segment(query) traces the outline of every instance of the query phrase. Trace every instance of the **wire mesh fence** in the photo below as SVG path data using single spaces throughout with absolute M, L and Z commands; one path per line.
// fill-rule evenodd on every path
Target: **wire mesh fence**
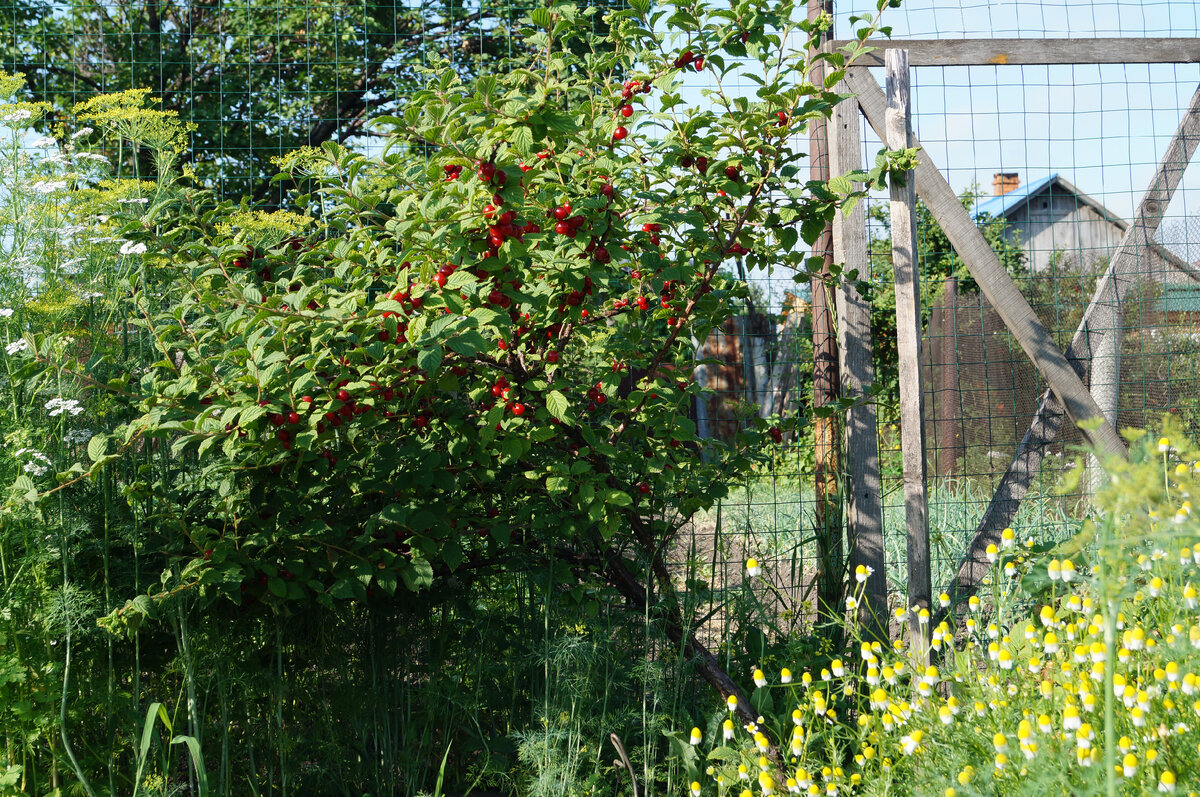
M 1130 48 L 1129 64 L 916 67 L 913 78 L 914 133 L 962 198 L 990 244 L 1060 348 L 1066 350 L 1200 79 L 1196 63 L 1135 63 L 1136 36 L 1195 37 L 1200 26 L 1194 5 L 1168 2 L 1093 4 L 906 4 L 892 19 L 894 38 L 1113 37 L 1113 46 Z M 934 592 L 949 584 L 1038 408 L 1047 383 L 989 304 L 927 209 L 919 212 L 926 432 Z M 1086 363 L 1085 383 L 1118 428 L 1155 428 L 1168 413 L 1194 435 L 1200 283 L 1197 270 L 1200 172 L 1186 172 L 1152 245 L 1134 249 L 1129 293 L 1121 305 L 1120 349 Z M 723 522 L 740 540 L 720 551 L 733 561 L 751 552 L 778 566 L 777 586 L 800 605 L 815 598 L 817 505 L 811 481 L 812 441 L 800 436 L 790 441 L 771 472 L 733 493 L 723 507 Z M 878 405 L 878 450 L 883 479 L 884 530 L 892 604 L 904 604 L 906 552 L 895 379 L 897 365 L 886 201 L 876 201 L 869 212 L 875 374 L 885 397 Z M 1084 456 L 1082 435 L 1067 421 L 1059 438 L 1044 449 L 1039 473 L 1013 525 L 1021 539 L 1056 540 L 1073 534 L 1090 507 L 1082 491 L 1063 494 L 1058 485 Z M 774 324 L 763 347 L 772 348 L 787 333 L 811 341 L 811 325 L 786 326 L 791 309 L 813 298 L 787 274 L 750 275 Z M 795 357 L 800 373 L 784 414 L 811 412 L 811 354 Z M 863 140 L 863 165 L 871 163 L 880 141 L 868 131 Z M 715 389 L 740 396 L 738 388 L 710 382 Z
M 389 111 L 420 82 L 419 68 L 444 59 L 466 74 L 504 68 L 515 51 L 509 28 L 529 8 L 507 3 L 440 4 L 388 2 L 280 3 L 179 1 L 147 4 L 11 3 L 0 13 L 0 66 L 25 73 L 28 96 L 50 102 L 61 120 L 75 103 L 102 92 L 146 87 L 191 124 L 188 156 L 198 176 L 225 195 L 280 201 L 272 159 L 295 148 L 334 141 L 369 150 L 376 145 L 369 119 Z M 914 71 L 914 132 L 971 211 L 991 245 L 1059 346 L 1066 348 L 1200 77 L 1200 64 L 917 67 Z M 925 400 L 934 591 L 949 582 L 1048 386 L 988 302 L 930 214 L 919 215 Z M 806 633 L 817 619 L 820 522 L 841 526 L 840 494 L 822 515 L 813 485 L 814 445 L 810 426 L 802 423 L 783 436 L 768 467 L 695 519 L 672 559 L 680 571 L 707 585 L 707 640 L 726 641 L 735 612 L 720 611 L 743 595 L 746 559 L 758 559 L 772 588 L 772 616 L 759 618 L 782 634 Z M 1194 435 L 1200 432 L 1200 172 L 1191 171 L 1175 195 L 1153 246 L 1135 251 L 1134 288 L 1122 306 L 1121 347 L 1086 381 L 1098 397 L 1110 380 L 1111 409 L 1120 427 L 1150 427 L 1171 413 Z M 757 417 L 776 427 L 813 414 L 813 298 L 808 282 L 779 271 L 741 273 L 750 286 L 744 312 L 696 345 L 696 379 L 713 392 L 693 409 L 700 434 L 726 440 Z M 1141 3 L 907 3 L 891 17 L 896 38 L 1198 36 L 1200 11 L 1194 3 L 1172 1 Z M 860 275 L 871 300 L 885 548 L 892 602 L 904 604 L 906 550 L 896 385 L 895 315 L 886 205 L 877 199 L 869 210 L 870 273 Z M 1055 490 L 1079 454 L 1080 435 L 1068 423 L 1048 454 L 1014 524 L 1021 538 L 1054 539 L 1071 534 L 1087 509 L 1086 495 Z M 862 163 L 870 164 L 881 144 L 869 132 L 862 141 Z M 710 77 L 689 76 L 697 102 Z M 839 24 L 860 7 L 837 7 Z M 280 651 L 264 668 L 285 666 Z M 602 4 L 590 23 L 603 28 Z M 751 95 L 750 82 L 732 88 Z

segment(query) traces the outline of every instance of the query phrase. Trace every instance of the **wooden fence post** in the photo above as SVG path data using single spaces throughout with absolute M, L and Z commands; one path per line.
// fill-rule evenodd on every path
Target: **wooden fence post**
M 886 563 L 883 543 L 881 496 L 876 410 L 873 403 L 866 401 L 846 409 L 844 437 L 849 555 L 851 574 L 861 565 L 871 569 L 863 588 L 851 581 L 850 589 L 861 589 L 857 617 L 866 637 L 886 643 L 888 635 Z M 833 224 L 835 261 L 844 269 L 836 290 L 839 361 L 842 396 L 861 400 L 874 383 L 869 304 L 845 274 L 856 271 L 859 280 L 868 277 L 870 268 L 867 251 L 865 202 L 859 201 L 849 214 L 838 213 Z M 831 168 L 835 176 L 862 169 L 860 111 L 857 102 L 849 99 L 835 106 L 830 123 Z
M 907 534 L 908 606 L 910 610 L 910 643 L 916 656 L 923 661 L 928 655 L 927 637 L 931 609 L 931 590 L 924 421 L 922 404 L 924 397 L 921 368 L 921 322 L 919 276 L 917 254 L 915 174 L 909 170 L 899 180 L 894 174 L 890 186 L 890 204 L 893 264 L 895 280 L 903 474 Z M 910 88 L 907 50 L 891 49 L 886 52 L 886 144 L 890 150 L 911 147 Z M 919 613 L 924 610 L 924 622 Z
M 814 418 L 815 466 L 815 529 L 818 551 L 817 573 L 818 581 L 818 609 L 823 618 L 840 618 L 842 614 L 842 591 L 845 574 L 844 568 L 839 473 L 839 447 L 836 433 L 837 421 L 833 415 L 819 415 Z M 832 226 L 827 224 L 812 250 L 812 255 L 823 257 L 823 269 L 811 279 L 814 365 L 814 408 L 819 408 L 837 401 L 839 388 L 837 340 L 832 305 Z M 824 182 L 830 178 L 827 125 L 823 117 L 818 116 L 810 122 L 810 179 Z M 833 0 L 807 0 L 808 20 L 814 20 L 823 13 L 833 13 Z M 820 86 L 824 76 L 824 62 L 819 62 L 812 79 Z

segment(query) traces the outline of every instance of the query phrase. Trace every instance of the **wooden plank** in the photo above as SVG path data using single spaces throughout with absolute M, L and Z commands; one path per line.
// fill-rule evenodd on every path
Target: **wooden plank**
M 818 608 L 827 618 L 843 618 L 844 568 L 840 486 L 839 445 L 836 418 L 831 415 L 819 415 L 813 418 L 814 437 L 815 527 L 817 543 Z M 818 408 L 837 401 L 839 388 L 837 343 L 832 292 L 832 226 L 827 223 L 810 253 L 823 258 L 822 270 L 809 281 L 812 295 L 813 406 Z M 824 117 L 818 116 L 809 123 L 810 138 L 809 159 L 811 180 L 828 181 L 830 177 L 827 125 Z M 832 0 L 807 0 L 807 14 L 810 22 L 832 12 Z M 825 70 L 824 62 L 819 62 L 811 80 L 822 86 Z
M 847 526 L 849 537 L 849 565 L 852 576 L 860 565 L 871 569 L 859 599 L 858 620 L 866 638 L 886 642 L 888 637 L 886 565 L 883 534 L 876 410 L 873 402 L 865 401 L 847 408 L 844 425 L 844 449 L 846 457 Z M 841 396 L 853 399 L 864 399 L 874 382 L 871 329 L 871 306 L 845 273 L 856 272 L 859 280 L 869 275 L 865 202 L 859 201 L 849 214 L 839 213 L 833 223 L 835 263 L 842 265 L 843 273 L 838 282 L 836 293 L 840 363 Z M 857 103 L 850 99 L 835 106 L 829 124 L 832 174 L 842 175 L 862 168 L 860 111 Z M 857 589 L 857 581 L 851 580 L 850 589 Z
M 1120 306 L 1127 292 L 1136 283 L 1138 254 L 1152 246 L 1155 233 L 1180 181 L 1200 142 L 1200 91 L 1199 87 L 1194 94 L 1175 134 L 1162 158 L 1138 207 L 1132 224 L 1128 227 L 1095 291 L 1066 353 L 1069 360 L 1081 376 L 1086 372 L 1094 354 L 1118 325 Z M 1022 501 L 1039 469 L 1048 446 L 1059 437 L 1063 418 L 1063 406 L 1050 390 L 1041 397 L 1037 411 L 990 503 L 949 589 L 953 604 L 959 604 L 972 594 L 988 569 L 985 552 L 988 543 L 998 544 L 1001 531 L 1012 524 Z
M 1087 424 L 1093 419 L 1103 420 L 1103 416 L 1080 377 L 1057 346 L 993 251 L 949 184 L 927 155 L 922 152 L 916 171 L 917 192 L 926 204 L 975 279 L 985 297 L 1064 405 L 1069 418 L 1079 426 L 1087 442 L 1104 456 L 1126 456 L 1126 449 L 1120 438 L 1109 424 Z M 845 84 L 858 98 L 866 117 L 882 140 L 886 140 L 885 121 L 886 98 L 867 69 L 856 67 L 847 70 Z
M 879 49 L 861 56 L 855 61 L 855 66 L 883 66 L 886 50 L 900 48 L 910 51 L 910 66 L 1034 65 L 1079 64 L 1174 63 L 1200 63 L 1200 38 L 1157 38 L 1009 39 L 869 40 L 866 44 Z M 830 43 L 830 48 L 835 51 L 858 44 L 850 40 L 837 40 Z
M 921 368 L 921 311 L 918 267 L 915 174 L 910 171 L 890 179 L 890 211 L 897 329 L 903 481 L 905 504 L 910 642 L 919 658 L 927 656 L 928 613 L 924 628 L 918 618 L 918 610 L 932 611 L 924 418 L 923 407 L 924 393 Z M 906 149 L 912 145 L 908 51 L 901 49 L 891 49 L 886 52 L 886 85 L 885 142 L 889 149 Z
M 936 349 L 938 353 L 937 359 L 931 363 L 937 374 L 938 389 L 934 399 L 935 410 L 936 438 L 934 444 L 938 462 L 937 476 L 954 476 L 965 464 L 966 451 L 961 413 L 963 408 L 959 384 L 958 348 L 956 339 L 958 294 L 956 277 L 949 277 L 945 281 L 942 297 L 942 306 L 938 313 L 941 323 L 937 328 Z

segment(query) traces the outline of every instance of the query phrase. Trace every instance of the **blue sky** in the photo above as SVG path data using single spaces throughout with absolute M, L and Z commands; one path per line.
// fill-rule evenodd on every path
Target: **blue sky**
M 914 130 L 934 162 L 942 168 L 957 191 L 976 182 L 989 193 L 994 172 L 1018 172 L 1025 183 L 1056 172 L 1124 218 L 1130 218 L 1192 95 L 1200 83 L 1200 64 L 1130 64 L 1118 65 L 927 67 L 913 69 Z M 1200 35 L 1200 4 L 1178 0 L 1156 0 L 1152 2 L 1084 2 L 1080 0 L 1042 0 L 1035 2 L 950 3 L 912 0 L 886 14 L 895 38 L 974 38 L 1195 37 Z M 1168 220 L 1200 215 L 1200 167 L 1192 166 L 1168 211 Z M 837 14 L 838 36 L 849 36 L 848 14 L 867 12 L 873 5 L 854 0 L 840 4 Z M 1200 257 L 1200 241 L 1195 241 L 1193 259 Z
M 993 173 L 1017 172 L 1024 184 L 1056 172 L 1121 217 L 1129 220 L 1200 81 L 1200 64 L 1115 64 L 1111 65 L 914 67 L 912 100 L 916 135 L 957 192 L 974 184 L 990 195 Z M 906 0 L 901 7 L 884 12 L 894 38 L 985 38 L 1200 37 L 1200 4 L 1190 0 L 1151 0 L 1147 2 L 1086 2 L 1082 0 L 1056 0 L 947 3 L 930 0 Z M 1195 158 L 1167 212 L 1163 228 L 1176 234 L 1165 242 L 1191 261 L 1200 259 L 1200 167 Z M 872 0 L 854 0 L 835 4 L 836 36 L 851 37 L 850 14 L 867 15 L 875 10 Z M 786 275 L 776 274 L 768 281 L 756 273 L 751 277 L 768 289 L 774 305 L 791 285 Z M 880 144 L 868 131 L 864 152 L 871 161 Z M 1187 237 L 1180 232 L 1189 216 L 1197 220 Z M 873 71 L 882 84 L 882 69 Z M 699 89 L 695 76 L 687 82 Z M 747 81 L 747 94 L 755 87 Z

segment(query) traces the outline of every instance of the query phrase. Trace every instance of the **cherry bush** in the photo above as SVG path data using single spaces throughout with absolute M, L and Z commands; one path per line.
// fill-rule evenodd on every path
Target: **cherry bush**
M 808 55 L 832 20 L 798 22 L 803 6 L 736 0 L 726 8 L 681 2 L 661 11 L 637 0 L 613 15 L 607 40 L 586 37 L 588 12 L 566 4 L 531 12 L 522 55 L 504 73 L 463 83 L 449 69 L 431 69 L 428 85 L 375 127 L 388 134 L 382 154 L 371 157 L 331 143 L 284 157 L 278 179 L 296 188 L 292 212 L 205 204 L 203 193 L 188 193 L 167 208 L 171 224 L 126 232 L 148 246 L 144 266 L 131 284 L 142 333 L 162 358 L 145 374 L 108 383 L 115 395 L 134 396 L 137 419 L 91 444 L 92 472 L 126 452 L 156 446 L 173 460 L 170 479 L 131 483 L 126 493 L 154 499 L 160 519 L 163 583 L 105 618 L 111 631 L 131 630 L 182 591 L 245 605 L 376 600 L 515 561 L 555 558 L 638 599 L 643 561 L 665 585 L 664 549 L 683 522 L 715 501 L 792 429 L 768 428 L 750 412 L 733 444 L 699 438 L 690 410 L 704 392 L 692 379 L 695 345 L 739 307 L 747 286 L 729 275 L 735 258 L 754 269 L 792 269 L 805 281 L 821 264 L 806 249 L 839 209 L 882 180 L 889 166 L 823 183 L 806 180 L 807 125 L 830 114 L 842 69 L 860 48 Z M 758 85 L 751 97 L 727 89 L 733 79 Z M 878 27 L 863 20 L 860 40 Z

